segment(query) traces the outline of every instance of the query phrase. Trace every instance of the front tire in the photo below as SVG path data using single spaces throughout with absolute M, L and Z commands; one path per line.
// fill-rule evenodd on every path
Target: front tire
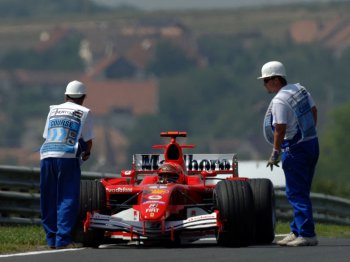
M 255 210 L 256 224 L 255 223 L 256 230 L 255 234 L 254 243 L 259 244 L 270 244 L 274 240 L 275 236 L 275 226 L 276 222 L 275 207 L 275 199 L 274 190 L 272 182 L 268 179 L 250 179 L 249 182 L 253 193 Z
M 243 180 L 222 180 L 216 186 L 214 192 L 214 204 L 217 208 L 219 212 L 219 218 L 222 224 L 222 229 L 219 229 L 217 233 L 217 240 L 219 245 L 224 246 L 236 246 L 236 247 L 249 245 L 252 239 L 254 232 L 254 206 L 252 193 L 248 182 Z
M 97 211 L 102 214 L 106 213 L 106 194 L 105 189 L 103 185 L 100 181 L 96 180 L 81 180 L 80 197 L 80 203 L 78 220 L 73 234 L 73 241 L 81 243 L 85 246 L 90 247 L 97 247 L 103 242 L 104 236 L 104 230 L 94 229 L 89 230 L 86 232 L 84 232 L 84 221 L 86 220 L 86 216 L 87 212 Z

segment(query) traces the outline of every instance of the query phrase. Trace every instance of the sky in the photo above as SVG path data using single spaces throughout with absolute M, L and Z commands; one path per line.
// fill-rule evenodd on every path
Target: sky
M 190 8 L 197 9 L 222 8 L 232 8 L 252 6 L 261 6 L 269 4 L 274 5 L 278 4 L 279 5 L 287 3 L 308 3 L 335 2 L 350 1 L 348 0 L 92 0 L 95 2 L 103 4 L 110 6 L 117 6 L 122 4 L 126 4 L 130 5 L 146 10 L 176 9 L 186 9 Z

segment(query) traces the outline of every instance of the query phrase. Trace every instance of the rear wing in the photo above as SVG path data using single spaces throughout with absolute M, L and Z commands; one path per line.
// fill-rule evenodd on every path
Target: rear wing
M 185 154 L 183 155 L 188 175 L 201 173 L 203 171 L 211 171 L 217 174 L 229 174 L 235 177 L 238 177 L 238 163 L 236 154 Z M 161 165 L 164 161 L 164 154 L 133 154 L 133 169 L 139 174 L 156 172 Z

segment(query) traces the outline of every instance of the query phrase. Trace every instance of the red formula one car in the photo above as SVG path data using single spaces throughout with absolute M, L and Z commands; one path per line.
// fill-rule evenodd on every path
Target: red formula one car
M 179 137 L 186 137 L 186 132 L 162 132 L 160 137 L 170 137 L 170 142 L 165 145 L 156 145 L 152 148 L 164 149 L 164 154 L 133 154 L 132 170 L 122 170 L 121 177 L 103 179 L 98 181 L 86 180 L 81 181 L 80 220 L 76 228 L 75 241 L 83 242 L 85 246 L 98 246 L 108 239 L 113 239 L 121 241 L 137 241 L 141 243 L 156 241 L 163 243 L 178 244 L 188 241 L 192 242 L 207 237 L 215 237 L 219 245 L 226 246 L 245 246 L 253 244 L 265 244 L 273 242 L 275 225 L 274 190 L 271 181 L 267 179 L 249 179 L 238 176 L 238 162 L 235 154 L 183 154 L 183 149 L 191 148 L 195 146 L 180 144 L 175 140 Z

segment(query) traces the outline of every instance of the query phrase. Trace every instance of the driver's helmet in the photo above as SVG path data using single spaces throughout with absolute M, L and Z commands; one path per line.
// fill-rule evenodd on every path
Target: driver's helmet
M 174 163 L 165 163 L 159 168 L 158 173 L 158 179 L 159 183 L 165 184 L 168 183 L 182 183 L 183 177 L 183 171 L 182 167 L 178 164 Z

